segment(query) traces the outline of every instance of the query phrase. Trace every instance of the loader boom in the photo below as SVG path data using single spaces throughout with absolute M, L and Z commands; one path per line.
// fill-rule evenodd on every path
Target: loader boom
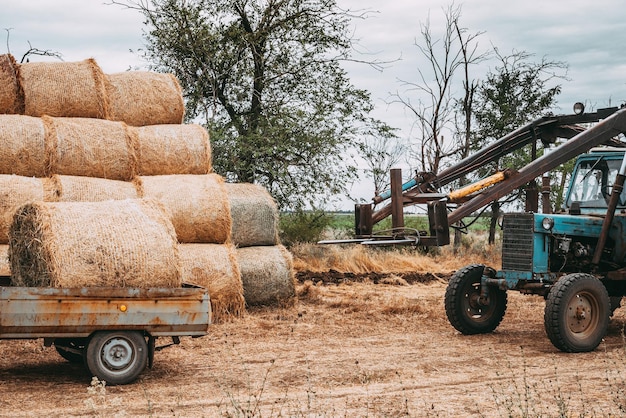
M 402 185 L 397 185 L 398 174 L 393 179 L 392 190 L 380 194 L 374 198 L 372 204 L 356 205 L 355 228 L 357 238 L 371 238 L 373 225 L 392 215 L 393 230 L 402 230 L 404 223 L 396 218 L 404 206 L 446 204 L 449 211 L 446 225 L 442 225 L 441 213 L 435 214 L 435 210 L 429 210 L 429 217 L 436 216 L 437 222 L 430 218 L 431 236 L 423 235 L 421 239 L 422 245 L 445 245 L 450 241 L 440 237 L 433 237 L 433 225 L 438 225 L 438 229 L 457 222 L 568 161 L 598 145 L 623 145 L 614 138 L 626 131 L 626 108 L 612 107 L 589 113 L 541 117 L 514 131 L 437 174 L 422 172 Z M 441 191 L 445 186 L 528 145 L 533 145 L 533 158 L 538 140 L 545 146 L 555 143 L 558 137 L 568 140 L 555 148 L 553 152 L 545 153 L 517 171 L 509 169 L 496 173 L 487 180 L 468 186 L 462 190 L 445 193 Z M 390 202 L 379 209 L 375 210 L 376 205 L 388 200 Z M 599 122 L 587 129 L 579 124 Z M 449 233 L 440 231 L 439 235 Z

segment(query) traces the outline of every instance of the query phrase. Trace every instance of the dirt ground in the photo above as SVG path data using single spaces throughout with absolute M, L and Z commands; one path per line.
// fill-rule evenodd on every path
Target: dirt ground
M 297 301 L 293 307 L 252 309 L 244 318 L 211 327 L 210 335 L 198 339 L 184 338 L 180 345 L 156 352 L 154 369 L 146 370 L 135 384 L 113 387 L 94 382 L 83 367 L 65 362 L 53 348 L 43 348 L 43 341 L 0 341 L 0 415 L 5 416 L 96 416 L 119 417 L 142 416 L 212 417 L 335 417 L 584 416 L 626 416 L 626 379 L 624 327 L 626 322 L 625 308 L 617 310 L 607 336 L 596 352 L 567 355 L 554 349 L 543 330 L 543 298 L 510 293 L 507 313 L 500 327 L 492 335 L 462 336 L 448 324 L 443 307 L 443 297 L 449 272 L 405 279 L 396 276 L 367 279 L 360 277 L 300 276 Z

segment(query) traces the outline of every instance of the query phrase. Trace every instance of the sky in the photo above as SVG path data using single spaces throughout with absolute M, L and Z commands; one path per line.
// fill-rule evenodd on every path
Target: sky
M 482 33 L 477 39 L 480 50 L 486 50 L 497 47 L 504 56 L 518 50 L 531 53 L 538 62 L 543 57 L 568 64 L 567 80 L 563 80 L 556 113 L 570 113 L 573 102 L 582 101 L 589 108 L 616 106 L 626 102 L 626 8 L 619 0 L 576 0 L 564 1 L 530 0 L 511 2 L 499 0 L 467 0 L 454 2 L 461 7 L 460 23 L 471 33 Z M 95 58 L 105 73 L 148 68 L 137 52 L 142 46 L 143 18 L 138 12 L 97 0 L 38 0 L 16 1 L 1 0 L 0 27 L 0 53 L 10 52 L 19 60 L 29 47 L 60 52 L 65 61 L 76 61 L 91 57 Z M 444 11 L 452 2 L 446 0 L 337 0 L 339 7 L 367 11 L 367 18 L 354 20 L 354 36 L 358 41 L 354 58 L 389 61 L 382 72 L 364 64 L 345 64 L 354 86 L 370 91 L 375 107 L 373 116 L 400 130 L 398 134 L 409 142 L 412 137 L 413 120 L 401 105 L 390 103 L 390 94 L 410 95 L 401 81 L 418 81 L 418 68 L 426 69 L 427 64 L 420 56 L 416 43 L 421 41 L 420 26 L 429 22 L 434 38 L 440 37 L 445 26 Z M 370 181 L 364 180 L 354 185 L 350 197 L 369 201 L 372 196 Z M 495 61 L 488 61 L 472 69 L 473 77 L 480 78 L 495 66 Z M 351 199 L 341 198 L 336 209 L 346 209 L 352 205 Z

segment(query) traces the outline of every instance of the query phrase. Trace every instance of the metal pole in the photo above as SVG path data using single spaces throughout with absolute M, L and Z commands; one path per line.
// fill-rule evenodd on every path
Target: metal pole
M 603 222 L 601 232 L 593 256 L 592 263 L 596 265 L 600 263 L 601 256 L 605 246 L 614 217 L 615 210 L 619 202 L 620 196 L 623 189 L 626 171 L 626 152 L 625 154 L 621 166 L 613 186 L 605 218 Z

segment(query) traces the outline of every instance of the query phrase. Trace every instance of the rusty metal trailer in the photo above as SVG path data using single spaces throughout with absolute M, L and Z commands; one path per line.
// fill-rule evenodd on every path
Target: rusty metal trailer
M 155 351 L 166 346 L 178 343 L 181 336 L 199 337 L 207 334 L 211 318 L 211 309 L 207 290 L 199 287 L 165 288 L 77 288 L 73 289 L 20 287 L 9 286 L 8 279 L 0 280 L 0 339 L 44 339 L 44 346 L 54 346 L 61 356 L 71 362 L 84 363 L 93 376 L 112 385 L 132 383 L 147 366 L 152 367 Z M 172 337 L 172 344 L 156 347 L 155 340 L 160 337 Z

